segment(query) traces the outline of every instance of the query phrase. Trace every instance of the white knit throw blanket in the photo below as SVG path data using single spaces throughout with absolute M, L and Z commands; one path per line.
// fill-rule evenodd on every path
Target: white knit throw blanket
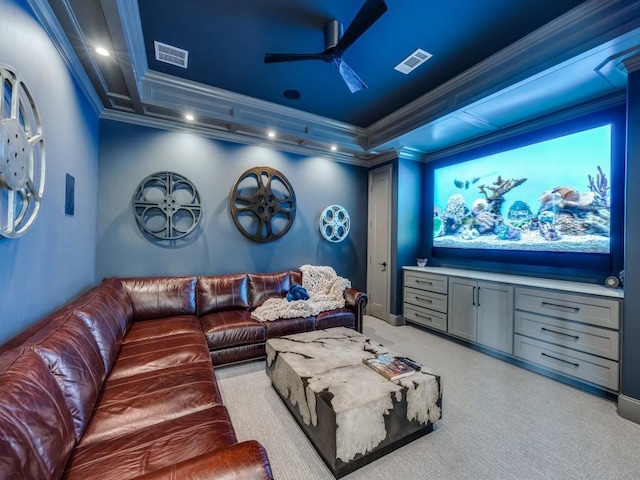
M 331 266 L 318 266 L 304 265 L 299 269 L 302 273 L 302 285 L 307 291 L 309 295 L 309 300 L 295 300 L 290 302 L 285 298 L 270 298 L 252 312 L 252 316 L 259 321 L 272 321 L 277 319 L 315 316 L 324 311 L 332 310 L 345 307 L 344 291 L 352 285 L 349 280 L 339 276 Z

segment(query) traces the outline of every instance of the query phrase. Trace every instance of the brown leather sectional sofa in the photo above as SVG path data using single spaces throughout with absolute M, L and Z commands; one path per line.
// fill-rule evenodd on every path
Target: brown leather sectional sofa
M 238 442 L 219 390 L 212 364 L 221 365 L 264 356 L 266 338 L 332 326 L 347 326 L 361 330 L 366 294 L 347 288 L 345 308 L 304 319 L 300 318 L 261 323 L 251 318 L 250 311 L 272 296 L 284 296 L 293 283 L 301 283 L 301 272 L 289 271 L 273 274 L 246 274 L 187 277 L 110 278 L 0 347 L 0 478 L 23 479 L 232 479 L 272 479 L 268 455 L 257 441 Z

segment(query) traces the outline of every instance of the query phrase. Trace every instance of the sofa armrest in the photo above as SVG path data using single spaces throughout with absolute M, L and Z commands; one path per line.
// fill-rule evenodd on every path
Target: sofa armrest
M 273 480 L 269 461 L 265 450 L 256 440 L 250 440 L 204 454 L 144 475 L 135 478 L 138 480 L 265 480 Z
M 364 310 L 368 302 L 368 297 L 366 293 L 352 288 L 346 288 L 344 294 L 346 307 L 354 310 L 356 317 L 356 330 L 362 333 L 363 325 L 363 320 Z

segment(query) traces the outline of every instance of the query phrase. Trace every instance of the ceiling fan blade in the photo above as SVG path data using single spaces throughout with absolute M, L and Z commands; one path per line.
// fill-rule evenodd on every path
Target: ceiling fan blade
M 349 66 L 339 57 L 332 59 L 333 66 L 335 65 L 344 81 L 348 87 L 352 94 L 353 93 L 369 88 L 367 86 Z
M 340 55 L 374 24 L 387 10 L 387 6 L 384 0 L 367 0 L 357 14 L 335 47 L 334 51 Z
M 330 57 L 328 57 L 323 53 L 306 54 L 286 53 L 266 53 L 264 59 L 264 63 L 268 63 L 287 62 L 291 61 L 312 60 L 321 60 L 330 61 Z

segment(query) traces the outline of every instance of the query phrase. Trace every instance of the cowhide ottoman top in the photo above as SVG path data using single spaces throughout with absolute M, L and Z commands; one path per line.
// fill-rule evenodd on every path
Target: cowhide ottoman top
M 433 424 L 441 418 L 442 394 L 440 376 L 423 367 L 420 372 L 391 382 L 363 363 L 363 359 L 370 358 L 379 353 L 396 353 L 351 329 L 339 327 L 274 338 L 267 341 L 267 372 L 274 387 L 334 475 L 338 478 L 433 430 Z

